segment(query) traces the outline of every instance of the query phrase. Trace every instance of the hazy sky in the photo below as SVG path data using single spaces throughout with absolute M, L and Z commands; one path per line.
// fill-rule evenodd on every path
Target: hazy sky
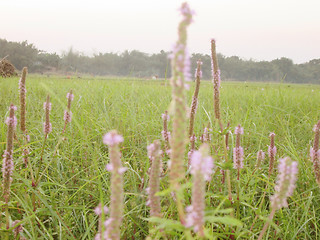
M 177 38 L 177 26 L 181 18 L 177 10 L 182 1 L 174 0 L 106 0 L 102 1 L 96 0 L 85 1 L 77 0 L 0 0 L 0 38 L 4 38 L 10 41 L 20 41 L 27 40 L 40 49 L 60 54 L 71 47 L 86 54 L 105 52 L 119 52 L 136 49 L 143 52 L 156 53 L 162 50 L 169 51 Z M 305 62 L 315 58 L 320 58 L 320 0 L 189 0 L 189 4 L 196 13 L 194 21 L 189 30 L 188 46 L 190 52 L 210 54 L 210 39 L 214 37 L 217 41 L 217 51 L 227 56 L 237 55 L 245 59 L 264 60 L 270 60 L 284 56 L 292 59 L 296 63 Z

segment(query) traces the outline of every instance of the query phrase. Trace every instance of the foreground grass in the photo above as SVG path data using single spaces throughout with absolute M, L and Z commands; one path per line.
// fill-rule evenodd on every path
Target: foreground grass
M 100 201 L 108 205 L 109 197 L 109 173 L 104 170 L 108 159 L 107 149 L 102 143 L 102 135 L 113 128 L 124 136 L 122 147 L 122 161 L 129 170 L 125 174 L 125 215 L 123 220 L 122 239 L 144 239 L 148 234 L 148 208 L 145 204 L 147 196 L 144 190 L 147 186 L 149 162 L 146 152 L 146 146 L 156 139 L 160 139 L 162 127 L 161 114 L 168 109 L 171 99 L 171 89 L 167 81 L 148 81 L 136 79 L 70 79 L 27 76 L 27 127 L 31 138 L 30 147 L 32 151 L 30 160 L 33 167 L 37 168 L 43 141 L 42 125 L 44 118 L 43 103 L 48 93 L 51 97 L 52 107 L 51 120 L 54 130 L 49 136 L 45 150 L 44 165 L 41 170 L 42 179 L 37 189 L 32 188 L 30 179 L 26 178 L 27 170 L 23 168 L 22 155 L 22 146 L 18 139 L 15 144 L 15 165 L 10 206 L 12 220 L 22 219 L 25 230 L 24 235 L 29 239 L 93 239 L 97 229 L 97 218 L 93 211 Z M 244 127 L 245 133 L 242 144 L 245 150 L 245 167 L 242 171 L 240 184 L 240 206 L 235 210 L 242 225 L 230 227 L 226 223 L 214 222 L 209 233 L 212 237 L 227 238 L 228 232 L 233 232 L 236 237 L 243 239 L 253 239 L 257 237 L 269 212 L 268 205 L 268 197 L 273 194 L 274 176 L 269 183 L 267 176 L 268 162 L 264 163 L 262 169 L 253 174 L 256 154 L 259 149 L 266 151 L 269 140 L 268 136 L 270 132 L 276 132 L 277 157 L 288 156 L 299 163 L 299 177 L 296 190 L 289 202 L 289 208 L 283 209 L 276 214 L 274 221 L 276 225 L 269 228 L 267 235 L 270 239 L 319 239 L 320 192 L 313 175 L 312 164 L 309 160 L 309 148 L 313 138 L 312 127 L 320 118 L 319 110 L 320 102 L 320 87 L 313 85 L 299 85 L 252 83 L 223 83 L 221 91 L 221 106 L 223 119 L 230 122 L 232 129 L 239 123 Z M 213 97 L 211 82 L 202 82 L 200 88 L 198 112 L 197 111 L 195 131 L 199 136 L 209 121 L 213 127 L 213 146 L 218 146 L 219 141 L 216 124 L 213 115 Z M 0 79 L 0 111 L 3 119 L 0 123 L 0 151 L 5 151 L 6 127 L 3 121 L 8 114 L 8 107 L 11 102 L 18 106 L 19 101 L 18 88 L 18 79 Z M 208 187 L 207 202 L 208 215 L 222 216 L 228 207 L 237 208 L 226 201 L 227 192 L 225 186 L 221 184 L 221 177 L 218 170 Z M 66 94 L 72 88 L 76 99 L 72 105 L 73 119 L 63 139 L 61 133 L 64 124 L 63 114 L 66 104 Z M 164 217 L 172 218 L 175 213 L 175 203 L 166 196 L 162 202 Z M 260 205 L 266 182 L 270 184 L 267 193 L 265 203 Z M 34 213 L 31 198 L 32 194 L 36 195 L 38 208 Z M 221 157 L 217 149 L 212 152 L 218 164 Z M 179 238 L 179 232 L 173 231 L 169 239 Z M 162 181 L 162 189 L 168 188 L 165 176 Z M 192 90 L 188 95 L 188 105 L 191 101 Z M 232 149 L 233 137 L 231 136 L 230 157 Z M 189 199 L 190 191 L 186 191 L 186 199 Z M 231 174 L 236 179 L 236 171 Z M 261 218 L 255 219 L 256 213 Z

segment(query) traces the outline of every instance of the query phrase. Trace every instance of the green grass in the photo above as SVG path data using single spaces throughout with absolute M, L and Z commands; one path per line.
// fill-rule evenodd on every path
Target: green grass
M 144 239 L 148 234 L 148 208 L 145 204 L 147 199 L 145 188 L 147 187 L 149 162 L 145 149 L 153 140 L 161 138 L 162 123 L 161 115 L 168 107 L 171 101 L 171 88 L 168 81 L 150 81 L 135 79 L 99 79 L 95 78 L 67 79 L 55 77 L 45 77 L 28 75 L 27 80 L 27 128 L 31 137 L 29 145 L 31 150 L 30 161 L 34 169 L 37 169 L 44 137 L 42 130 L 44 119 L 43 103 L 49 93 L 52 104 L 51 120 L 53 128 L 45 147 L 44 162 L 41 171 L 42 179 L 37 189 L 32 188 L 30 179 L 25 177 L 28 171 L 23 168 L 21 132 L 17 130 L 18 141 L 15 141 L 14 159 L 15 168 L 11 190 L 10 211 L 12 220 L 23 220 L 24 230 L 23 235 L 28 239 L 93 239 L 97 230 L 98 220 L 93 211 L 100 201 L 109 206 L 110 195 L 109 173 L 104 169 L 109 160 L 107 147 L 102 143 L 102 135 L 115 128 L 124 136 L 124 142 L 121 146 L 123 164 L 129 169 L 124 175 L 125 183 L 125 204 L 122 233 L 122 239 Z M 269 196 L 273 194 L 275 174 L 270 181 L 265 203 L 258 207 L 267 182 L 268 157 L 261 169 L 253 174 L 257 150 L 267 151 L 270 131 L 276 133 L 277 158 L 288 156 L 299 163 L 299 177 L 294 195 L 289 200 L 289 207 L 277 212 L 274 219 L 276 226 L 271 226 L 266 234 L 269 239 L 320 239 L 320 233 L 320 192 L 314 178 L 312 164 L 309 160 L 309 150 L 313 137 L 312 127 L 320 118 L 320 86 L 308 85 L 222 82 L 221 97 L 221 109 L 224 122 L 230 121 L 231 130 L 240 123 L 244 128 L 245 133 L 242 142 L 245 152 L 245 168 L 241 171 L 239 219 L 243 226 L 232 226 L 232 220 L 210 219 L 214 222 L 206 224 L 207 233 L 214 238 L 227 239 L 228 232 L 233 231 L 237 239 L 256 239 L 269 213 Z M 198 137 L 210 121 L 212 125 L 212 153 L 217 163 L 222 162 L 221 151 L 217 149 L 221 144 L 213 114 L 213 88 L 211 82 L 203 81 L 200 87 L 198 111 L 196 117 L 195 133 Z M 19 107 L 18 78 L 0 80 L 0 149 L 2 153 L 5 149 L 7 128 L 4 121 L 8 114 L 8 107 L 11 102 Z M 208 186 L 206 211 L 208 216 L 226 216 L 227 209 L 237 206 L 228 204 L 226 186 L 222 185 L 219 169 Z M 63 114 L 67 102 L 66 94 L 72 88 L 76 99 L 72 103 L 73 120 L 62 140 L 61 133 L 64 125 Z M 162 209 L 164 218 L 176 220 L 176 211 L 174 201 L 167 195 L 162 198 Z M 165 231 L 168 239 L 182 239 L 184 234 L 174 229 Z M 161 179 L 161 190 L 168 188 L 168 176 Z M 236 171 L 232 171 L 233 195 L 235 199 Z M 190 204 L 190 188 L 185 191 L 186 206 Z M 37 210 L 33 213 L 32 194 L 37 198 Z M 231 134 L 229 157 L 231 159 L 234 138 Z M 188 106 L 191 102 L 193 84 L 188 94 Z M 253 225 L 256 213 L 260 216 Z M 19 122 L 19 108 L 17 114 Z M 3 214 L 0 221 L 4 221 Z

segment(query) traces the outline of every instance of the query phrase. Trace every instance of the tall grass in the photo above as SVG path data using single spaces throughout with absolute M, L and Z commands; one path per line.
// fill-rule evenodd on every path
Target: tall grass
M 149 163 L 146 148 L 153 140 L 161 138 L 162 124 L 161 114 L 167 109 L 171 100 L 171 88 L 162 81 L 150 81 L 135 79 L 99 79 L 93 78 L 69 79 L 31 75 L 27 81 L 27 116 L 26 123 L 30 140 L 28 147 L 30 152 L 29 161 L 35 167 L 40 160 L 43 140 L 42 128 L 45 117 L 43 113 L 43 103 L 49 93 L 52 106 L 50 117 L 53 130 L 48 137 L 44 150 L 40 184 L 34 189 L 31 180 L 25 177 L 26 170 L 23 160 L 23 143 L 16 139 L 14 153 L 15 169 L 13 177 L 9 207 L 11 221 L 21 220 L 24 228 L 23 235 L 28 239 L 93 239 L 98 229 L 98 219 L 93 210 L 100 202 L 105 205 L 110 204 L 110 174 L 105 170 L 105 166 L 109 161 L 106 147 L 102 142 L 102 135 L 113 128 L 124 136 L 124 142 L 121 147 L 123 165 L 129 169 L 124 174 L 124 216 L 120 239 L 144 239 L 148 234 L 148 224 L 149 208 L 145 205 L 148 197 L 145 191 L 147 186 Z M 299 85 L 223 82 L 220 90 L 221 118 L 229 122 L 232 129 L 240 123 L 245 129 L 241 144 L 244 149 L 244 167 L 241 172 L 239 195 L 239 222 L 226 218 L 220 218 L 235 207 L 228 202 L 226 187 L 221 187 L 221 177 L 218 170 L 207 187 L 206 205 L 208 206 L 206 213 L 207 227 L 206 235 L 215 238 L 229 239 L 232 234 L 235 238 L 248 239 L 257 239 L 269 213 L 268 201 L 261 205 L 262 195 L 266 184 L 270 185 L 266 197 L 273 195 L 274 177 L 268 178 L 268 157 L 263 163 L 260 170 L 254 171 L 257 151 L 261 149 L 266 152 L 269 144 L 269 132 L 276 132 L 277 161 L 278 157 L 289 156 L 293 161 L 298 161 L 299 173 L 296 191 L 289 200 L 289 208 L 278 211 L 274 218 L 274 223 L 266 233 L 266 237 L 272 239 L 319 239 L 320 192 L 314 177 L 312 164 L 309 160 L 309 152 L 313 137 L 312 127 L 320 118 L 319 110 L 320 102 L 320 87 L 313 85 Z M 7 128 L 4 121 L 8 114 L 8 107 L 11 103 L 19 105 L 18 78 L 0 79 L 0 110 L 2 118 L 0 122 L 0 152 L 5 150 Z M 215 126 L 212 92 L 213 88 L 211 83 L 203 81 L 200 88 L 198 109 L 195 119 L 194 133 L 199 136 L 208 122 Z M 65 124 L 63 117 L 66 104 L 66 93 L 72 88 L 75 97 L 72 106 L 73 118 L 62 137 L 61 133 Z M 163 197 L 161 204 L 164 219 L 169 219 L 176 212 L 174 201 L 167 197 Z M 181 233 L 178 227 L 171 224 L 172 228 L 167 235 L 168 239 L 180 239 Z M 229 160 L 235 145 L 235 135 L 229 134 Z M 216 126 L 211 133 L 213 135 L 212 146 L 218 146 L 218 130 Z M 212 153 L 218 166 L 222 162 L 219 149 L 215 149 Z M 189 206 L 191 198 L 191 187 L 186 186 L 185 198 Z M 231 171 L 232 182 L 236 184 L 237 171 Z M 167 180 L 160 181 L 160 190 L 167 188 Z M 31 195 L 35 195 L 37 207 L 34 212 Z M 192 98 L 192 85 L 187 97 L 189 106 Z M 196 149 L 201 144 L 197 140 Z

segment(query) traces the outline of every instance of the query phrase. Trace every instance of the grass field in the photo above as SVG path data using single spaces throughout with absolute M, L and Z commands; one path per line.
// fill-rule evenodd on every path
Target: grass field
M 51 119 L 53 131 L 49 136 L 44 149 L 43 162 L 40 171 L 42 177 L 38 187 L 34 189 L 28 176 L 29 170 L 23 167 L 21 133 L 17 127 L 17 138 L 14 145 L 14 169 L 9 208 L 12 221 L 21 219 L 24 229 L 22 235 L 29 239 L 93 239 L 97 231 L 98 218 L 92 210 L 101 202 L 109 206 L 110 196 L 110 173 L 105 170 L 105 166 L 109 161 L 107 148 L 102 142 L 102 135 L 115 128 L 125 138 L 121 148 L 123 165 L 129 169 L 124 175 L 125 200 L 121 239 L 146 239 L 149 231 L 149 207 L 146 207 L 149 163 L 146 148 L 154 139 L 161 139 L 162 123 L 161 115 L 168 107 L 171 101 L 171 88 L 168 80 L 151 81 L 135 79 L 109 79 L 97 78 L 65 79 L 61 77 L 47 77 L 27 75 L 27 128 L 31 138 L 29 145 L 31 151 L 30 162 L 33 169 L 37 170 L 43 145 L 44 137 L 42 130 L 44 119 L 43 104 L 48 93 L 51 98 L 52 106 Z M 236 186 L 239 186 L 240 197 L 239 205 L 230 205 L 227 199 L 228 194 L 226 186 L 221 183 L 221 175 L 218 167 L 211 181 L 207 186 L 206 207 L 206 215 L 221 217 L 206 223 L 206 233 L 213 239 L 256 239 L 260 232 L 269 213 L 269 196 L 274 194 L 275 173 L 268 181 L 268 156 L 260 170 L 254 172 L 257 151 L 261 149 L 267 153 L 270 132 L 276 133 L 277 159 L 287 156 L 298 162 L 299 168 L 297 187 L 292 197 L 288 200 L 289 206 L 278 211 L 266 234 L 266 239 L 320 239 L 320 190 L 315 180 L 312 163 L 309 159 L 309 151 L 314 135 L 312 128 L 320 118 L 320 86 L 264 83 L 223 82 L 221 90 L 221 106 L 222 118 L 225 123 L 229 121 L 231 132 L 240 123 L 244 128 L 242 143 L 245 159 L 240 181 L 236 181 L 237 171 L 231 171 L 233 191 L 233 198 L 236 198 Z M 222 140 L 218 132 L 218 125 L 214 119 L 212 82 L 204 81 L 200 85 L 199 102 L 195 125 L 195 133 L 199 137 L 204 127 L 211 123 L 212 133 L 211 150 L 217 166 L 223 160 L 218 146 Z M 8 106 L 12 103 L 19 106 L 18 78 L 0 80 L 0 151 L 4 152 L 6 145 L 7 125 L 3 122 L 8 115 Z M 175 205 L 170 195 L 161 197 L 163 218 L 169 220 L 163 222 L 164 232 L 157 235 L 169 239 L 184 239 L 181 228 L 177 222 L 168 222 L 177 219 Z M 72 88 L 75 98 L 72 104 L 73 119 L 62 138 L 61 133 L 64 126 L 63 115 L 67 103 L 66 94 Z M 186 206 L 190 204 L 191 186 L 187 186 L 185 192 Z M 164 175 L 161 181 L 161 190 L 168 189 L 168 176 Z M 229 159 L 232 159 L 234 137 L 231 133 Z M 190 105 L 194 87 L 192 83 L 187 98 Z M 269 186 L 264 203 L 260 205 L 267 182 Z M 33 211 L 32 198 L 36 199 L 37 210 Z M 234 212 L 234 219 L 227 218 L 230 211 Z M 16 115 L 19 123 L 19 107 Z M 0 220 L 4 222 L 4 213 Z M 201 145 L 198 139 L 196 146 Z

